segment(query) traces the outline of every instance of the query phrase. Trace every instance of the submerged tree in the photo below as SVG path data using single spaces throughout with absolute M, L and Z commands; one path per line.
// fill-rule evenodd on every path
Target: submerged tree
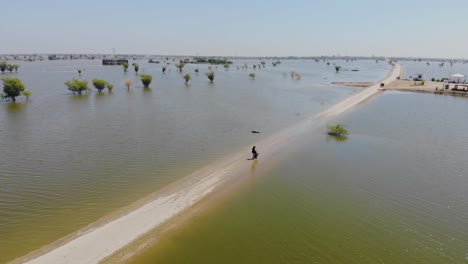
M 144 87 L 144 88 L 148 88 L 150 84 L 152 81 L 152 75 L 142 74 L 140 77 L 142 83 Z
M 80 70 L 79 68 L 77 71 L 79 75 L 80 77 L 82 73 L 82 72 L 81 68 Z
M 9 99 L 8 98 L 15 102 L 17 97 L 24 93 L 26 90 L 25 86 L 20 79 L 16 78 L 2 78 L 3 84 L 3 93 L 2 97 Z M 28 96 L 32 95 L 29 92 Z
M 74 80 L 65 82 L 65 84 L 71 92 L 75 95 L 75 93 L 82 94 L 83 91 L 86 91 L 85 92 L 89 90 L 88 83 L 86 80 L 72 79 Z
M 131 85 L 134 83 L 132 81 L 127 79 L 125 82 L 125 84 L 129 92 Z
M 183 67 L 186 65 L 182 62 L 179 62 L 181 63 L 174 65 L 177 67 L 180 73 L 181 72 L 183 71 Z
M 32 94 L 30 91 L 26 90 L 23 92 L 23 95 L 26 97 L 27 101 Z
M 337 74 L 340 70 L 341 68 L 341 66 L 337 65 L 336 65 L 335 68 Z
M 133 64 L 135 72 L 137 75 L 139 70 L 139 65 L 136 63 Z
M 0 71 L 3 73 L 6 71 L 8 64 L 6 61 L 2 61 L 1 63 L 0 61 Z
M 13 66 L 15 70 L 15 72 L 17 72 L 19 67 L 21 66 L 17 64 L 14 64 Z
M 8 64 L 7 66 L 7 70 L 11 73 L 12 71 L 13 73 L 14 67 L 12 64 Z
M 188 81 L 191 80 L 191 75 L 190 74 L 186 74 L 182 77 L 185 79 L 185 83 L 188 84 Z
M 227 71 L 230 67 L 230 64 L 226 63 L 225 65 L 224 63 L 224 67 Z
M 106 84 L 106 88 L 107 88 L 109 93 L 111 93 L 114 87 L 114 85 L 108 82 Z
M 98 91 L 98 93 L 101 93 L 105 88 L 107 84 L 107 81 L 99 79 L 93 79 L 92 81 L 93 85 Z
M 125 74 L 126 73 L 127 73 L 129 65 L 127 62 L 123 63 L 122 66 Z
M 330 125 L 326 128 L 328 128 L 328 134 L 333 136 L 340 137 L 345 137 L 348 135 L 348 131 L 343 125 L 339 124 L 335 125 L 337 126 Z
M 194 70 L 197 75 L 199 74 L 199 69 L 197 68 Z
M 162 69 L 162 73 L 164 74 L 167 68 L 165 67 L 167 66 L 163 66 Z
M 215 73 L 213 71 L 209 71 L 211 72 L 206 73 L 207 76 L 211 83 L 212 82 L 213 82 L 215 77 Z
M 256 75 L 255 73 L 250 73 L 249 75 L 250 79 L 253 79 L 251 80 L 255 79 Z

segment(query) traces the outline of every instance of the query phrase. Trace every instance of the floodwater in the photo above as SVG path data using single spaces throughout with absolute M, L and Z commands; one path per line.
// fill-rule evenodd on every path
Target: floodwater
M 384 78 L 391 67 L 385 63 L 376 64 L 372 61 L 336 62 L 343 66 L 342 72 L 336 74 L 332 65 L 312 61 L 286 60 L 274 68 L 268 60 L 265 69 L 256 69 L 256 79 L 250 81 L 248 74 L 254 70 L 238 70 L 236 66 L 258 64 L 260 60 L 238 61 L 227 71 L 221 66 L 212 69 L 216 72 L 215 82 L 211 84 L 204 74 L 208 69 L 208 65 L 186 65 L 183 72 L 192 74 L 192 79 L 187 86 L 171 60 L 167 73 L 162 74 L 160 64 L 149 64 L 139 60 L 140 72 L 154 75 L 151 89 L 144 89 L 132 69 L 125 75 L 121 66 L 102 66 L 99 61 L 73 61 L 15 62 L 20 64 L 19 73 L 5 73 L 0 76 L 21 78 L 33 95 L 29 101 L 19 97 L 16 103 L 0 101 L 0 262 L 12 260 L 75 231 L 153 192 L 230 153 L 236 152 L 273 133 L 327 108 L 353 92 L 355 88 L 335 87 L 327 84 L 334 81 L 376 81 Z M 90 81 L 94 78 L 104 79 L 114 84 L 114 91 L 72 96 L 63 83 L 73 78 L 80 78 Z M 291 79 L 290 71 L 301 72 L 301 80 Z M 124 84 L 127 78 L 135 83 L 128 92 Z M 259 130 L 262 134 L 251 134 L 250 130 Z M 78 76 L 77 69 L 83 69 L 82 77 Z M 359 67 L 359 72 L 345 71 Z M 194 71 L 195 67 L 201 69 L 198 76 Z
M 197 216 L 184 226 L 163 236 L 158 243 L 134 258 L 130 263 L 466 263 L 468 259 L 468 148 L 467 98 L 408 93 L 386 92 L 384 94 L 328 122 L 344 124 L 350 130 L 350 137 L 344 141 L 337 141 L 320 131 L 314 130 L 298 139 L 293 149 L 285 149 L 289 156 L 277 164 L 265 177 L 253 173 L 246 188 L 204 213 Z

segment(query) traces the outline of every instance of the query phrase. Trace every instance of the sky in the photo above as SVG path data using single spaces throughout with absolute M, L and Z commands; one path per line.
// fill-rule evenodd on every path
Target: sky
M 330 55 L 353 56 L 388 56 L 468 58 L 468 15 L 468 0 L 405 0 L 268 0 L 232 0 L 228 1 L 216 0 L 168 0 L 164 1 L 154 0 L 0 0 L 0 54 L 35 53 L 111 53 L 114 48 L 117 54 L 139 54 L 225 56 L 311 56 Z

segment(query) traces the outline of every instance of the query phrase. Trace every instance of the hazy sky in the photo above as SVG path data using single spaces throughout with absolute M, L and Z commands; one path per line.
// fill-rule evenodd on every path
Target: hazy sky
M 119 53 L 201 55 L 274 56 L 358 55 L 468 58 L 468 0 L 395 0 L 391 1 L 385 0 L 288 0 L 278 1 L 232 0 L 228 1 L 216 0 L 132 0 L 0 0 L 0 15 L 2 22 L 0 26 L 0 54 L 17 53 L 112 53 L 112 47 Z

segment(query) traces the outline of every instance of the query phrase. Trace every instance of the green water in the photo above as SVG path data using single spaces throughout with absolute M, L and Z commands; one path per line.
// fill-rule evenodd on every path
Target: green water
M 468 166 L 466 161 L 468 140 L 467 106 L 468 100 L 461 98 L 403 93 L 386 93 L 330 122 L 341 122 L 349 128 L 351 135 L 348 140 L 337 142 L 321 131 L 313 130 L 284 151 L 287 157 L 263 177 L 252 175 L 246 187 L 234 196 L 192 219 L 184 226 L 163 236 L 160 242 L 134 258 L 131 263 L 468 263 Z M 260 159 L 257 168 L 263 163 Z
M 70 61 L 14 62 L 22 65 L 17 73 L 4 73 L 0 77 L 19 77 L 33 94 L 28 102 L 21 96 L 15 104 L 0 100 L 0 263 L 26 254 L 77 230 L 185 176 L 216 159 L 237 151 L 257 141 L 328 107 L 351 93 L 355 89 L 322 85 L 335 81 L 361 81 L 378 80 L 384 77 L 391 67 L 386 64 L 377 65 L 373 62 L 342 62 L 344 67 L 362 69 L 358 73 L 347 71 L 336 74 L 332 66 L 311 61 L 296 60 L 286 61 L 276 67 L 268 66 L 264 69 L 257 69 L 255 81 L 247 77 L 251 70 L 236 70 L 237 65 L 259 63 L 259 60 L 235 61 L 230 70 L 212 68 L 216 73 L 215 82 L 211 85 L 204 74 L 208 69 L 208 65 L 186 65 L 183 73 L 179 73 L 172 63 L 164 75 L 159 64 L 150 64 L 145 61 L 130 61 L 140 63 L 140 73 L 153 74 L 151 89 L 143 89 L 138 76 L 131 70 L 125 75 L 121 66 L 102 66 L 100 61 L 74 60 Z M 63 82 L 79 77 L 90 82 L 94 78 L 104 79 L 114 84 L 114 92 L 98 94 L 94 91 L 88 95 L 72 96 Z M 299 71 L 304 75 L 300 81 L 289 78 L 289 71 Z M 135 81 L 129 92 L 124 85 L 126 78 Z M 192 74 L 192 79 L 187 86 L 182 77 L 186 73 Z M 260 130 L 262 134 L 252 134 L 250 130 Z M 77 69 L 84 69 L 82 76 L 78 76 Z M 194 72 L 195 67 L 200 69 L 200 75 Z

